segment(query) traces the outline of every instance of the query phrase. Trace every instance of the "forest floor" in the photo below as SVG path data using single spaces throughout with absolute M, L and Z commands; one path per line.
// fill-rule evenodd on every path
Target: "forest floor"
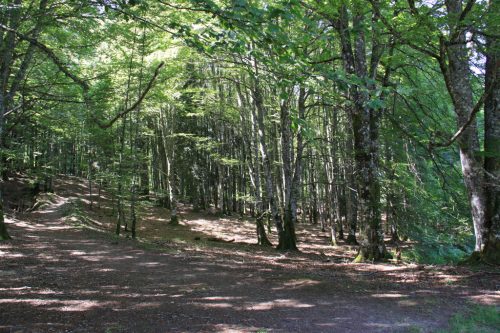
M 281 253 L 271 249 L 263 249 L 255 245 L 254 225 L 250 221 L 191 212 L 187 210 L 182 213 L 181 226 L 168 226 L 168 210 L 152 207 L 142 207 L 139 213 L 138 241 L 112 237 L 113 224 L 109 197 L 90 212 L 86 185 L 76 178 L 64 176 L 55 183 L 55 194 L 46 197 L 46 203 L 33 212 L 7 215 L 7 223 L 13 240 L 0 243 L 0 332 L 433 332 L 446 329 L 450 318 L 456 313 L 464 313 L 475 304 L 500 306 L 500 271 L 492 267 L 473 270 L 463 267 L 387 263 L 383 264 L 352 264 L 355 250 L 346 246 L 331 247 L 326 233 L 322 233 L 319 226 L 298 224 L 299 253 Z

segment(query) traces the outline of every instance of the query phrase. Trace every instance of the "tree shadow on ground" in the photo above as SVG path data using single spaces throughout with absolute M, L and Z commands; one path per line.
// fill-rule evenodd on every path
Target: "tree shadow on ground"
M 160 248 L 146 249 L 136 242 L 125 240 L 116 242 L 106 234 L 86 229 L 76 229 L 64 223 L 64 207 L 66 198 L 41 211 L 8 221 L 14 240 L 0 244 L 0 331 L 147 332 L 157 331 L 180 332 L 241 332 L 262 331 L 285 332 L 403 332 L 416 331 L 429 332 L 445 327 L 451 315 L 480 300 L 486 304 L 499 305 L 498 271 L 473 272 L 465 268 L 384 264 L 376 265 L 327 262 L 311 253 L 288 254 L 258 249 L 254 246 L 181 246 L 177 243 Z

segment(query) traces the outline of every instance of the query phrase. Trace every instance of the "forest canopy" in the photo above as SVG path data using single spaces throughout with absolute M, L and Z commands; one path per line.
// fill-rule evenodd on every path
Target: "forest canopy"
M 219 214 L 255 217 L 257 243 L 286 251 L 301 250 L 295 231 L 304 223 L 318 224 L 331 235 L 332 246 L 341 240 L 360 247 L 356 261 L 380 261 L 392 257 L 384 244 L 411 240 L 414 245 L 408 260 L 444 263 L 466 258 L 500 264 L 500 1 L 440 0 L 431 1 L 407 0 L 271 0 L 172 1 L 154 0 L 0 0 L 0 171 L 4 182 L 18 173 L 34 178 L 33 188 L 52 192 L 54 179 L 63 173 L 88 179 L 90 191 L 104 188 L 116 198 L 116 235 L 129 230 L 135 239 L 137 223 L 142 223 L 136 207 L 145 200 L 170 210 L 169 223 L 179 223 L 179 205 L 188 205 L 194 211 L 214 210 Z M 10 239 L 5 221 L 1 190 L 0 195 L 0 240 Z M 279 235 L 277 244 L 272 244 L 266 235 L 273 229 Z

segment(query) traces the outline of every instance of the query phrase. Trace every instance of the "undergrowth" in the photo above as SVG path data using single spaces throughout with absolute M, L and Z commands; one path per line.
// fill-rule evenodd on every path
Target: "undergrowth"
M 67 221 L 72 223 L 76 227 L 83 227 L 89 224 L 89 220 L 87 215 L 84 211 L 83 205 L 81 201 L 77 199 L 78 200 L 73 200 L 69 202 L 69 203 L 65 208 L 63 212 L 63 216 L 65 216 Z
M 472 253 L 474 244 L 474 237 L 466 236 L 440 234 L 432 230 L 427 230 L 421 227 L 419 230 L 415 230 L 413 234 L 409 237 L 416 242 L 411 247 L 403 252 L 403 259 L 406 261 L 427 264 L 458 264 Z
M 470 253 L 459 248 L 452 244 L 421 243 L 417 243 L 403 253 L 403 257 L 405 261 L 427 264 L 457 264 L 470 254 Z
M 463 313 L 459 313 L 453 316 L 450 321 L 450 326 L 448 330 L 439 331 L 439 333 L 467 333 L 471 332 L 480 333 L 490 333 L 499 332 L 500 324 L 500 308 L 493 306 L 483 306 L 475 305 L 467 311 Z

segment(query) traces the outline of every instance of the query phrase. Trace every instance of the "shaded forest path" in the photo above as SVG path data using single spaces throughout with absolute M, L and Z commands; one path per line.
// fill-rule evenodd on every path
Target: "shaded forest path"
M 58 193 L 50 205 L 35 212 L 6 219 L 14 240 L 0 244 L 0 331 L 5 332 L 330 332 L 430 332 L 445 327 L 451 315 L 467 308 L 472 301 L 499 305 L 498 275 L 471 271 L 463 268 L 407 265 L 359 265 L 322 262 L 301 254 L 288 255 L 270 251 L 267 257 L 257 256 L 250 250 L 222 254 L 207 247 L 200 251 L 178 247 L 152 248 L 130 240 L 113 240 L 108 234 L 74 226 L 66 218 L 72 200 L 64 189 L 56 189 Z M 266 260 L 271 257 L 284 260 Z

